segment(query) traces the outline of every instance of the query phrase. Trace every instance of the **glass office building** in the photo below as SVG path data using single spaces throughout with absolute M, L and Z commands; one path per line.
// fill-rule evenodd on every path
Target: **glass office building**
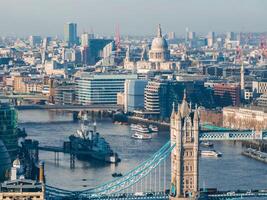
M 124 84 L 125 80 L 132 80 L 137 79 L 137 75 L 135 74 L 115 74 L 117 73 L 109 74 L 101 73 L 95 74 L 84 72 L 83 74 L 82 72 L 80 79 L 76 82 L 78 82 L 77 91 L 78 103 L 82 105 L 99 104 L 116 104 L 117 102 L 117 93 L 122 92 L 124 92 Z
M 67 23 L 65 24 L 64 25 L 64 38 L 65 42 L 69 45 L 67 46 L 74 46 L 72 45 L 77 44 L 77 24 L 75 23 Z
M 6 103 L 1 103 L 0 106 L 0 140 L 2 140 L 7 149 L 9 154 L 12 159 L 16 157 L 18 148 L 18 144 L 17 125 L 17 113 L 16 109 L 12 106 Z
M 124 93 L 125 95 L 124 110 L 126 113 L 129 112 L 134 112 L 134 110 L 140 110 L 144 109 L 144 92 L 145 88 L 148 83 L 148 81 L 147 80 L 143 80 L 137 79 L 139 80 L 126 80 L 124 89 L 125 89 Z

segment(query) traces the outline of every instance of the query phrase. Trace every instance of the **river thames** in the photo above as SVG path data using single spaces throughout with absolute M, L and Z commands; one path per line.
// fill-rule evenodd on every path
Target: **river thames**
M 73 190 L 81 190 L 85 188 L 90 188 L 112 179 L 112 173 L 119 172 L 123 174 L 129 171 L 148 158 L 169 140 L 169 132 L 160 132 L 149 141 L 138 141 L 131 138 L 131 131 L 129 125 L 114 125 L 110 119 L 97 119 L 97 130 L 110 144 L 113 150 L 119 154 L 121 162 L 117 164 L 103 164 L 91 161 L 87 162 L 76 160 L 74 169 L 70 169 L 69 154 L 60 154 L 60 160 L 57 166 L 54 161 L 54 153 L 48 152 L 40 152 L 40 159 L 45 162 L 45 172 L 47 184 L 53 186 Z M 226 142 L 214 142 L 215 149 L 224 155 L 220 158 L 200 158 L 200 187 L 217 188 L 220 190 L 255 189 L 267 189 L 267 165 L 241 155 L 242 148 L 240 143 Z M 29 138 L 34 139 L 39 141 L 40 145 L 58 146 L 62 146 L 63 141 L 67 141 L 69 136 L 75 132 L 79 127 L 79 122 L 73 122 L 71 113 L 66 113 L 53 111 L 39 110 L 27 110 L 23 111 L 19 111 L 19 126 L 25 128 Z M 170 170 L 167 170 L 167 183 L 170 182 Z M 166 165 L 170 168 L 169 160 Z

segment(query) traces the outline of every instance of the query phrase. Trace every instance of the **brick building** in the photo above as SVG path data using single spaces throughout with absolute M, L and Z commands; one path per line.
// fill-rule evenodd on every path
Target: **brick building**
M 230 106 L 239 106 L 240 104 L 240 93 L 241 93 L 240 89 L 240 85 L 235 84 L 231 84 L 222 83 L 218 84 L 215 84 L 213 88 L 214 92 L 214 97 L 217 105 L 221 107 Z

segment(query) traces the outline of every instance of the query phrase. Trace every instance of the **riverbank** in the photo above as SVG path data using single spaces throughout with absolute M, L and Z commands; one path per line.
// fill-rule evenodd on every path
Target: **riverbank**
M 242 144 L 243 147 L 248 148 L 256 149 L 262 152 L 267 153 L 267 141 L 261 140 L 255 140 L 251 141 L 243 141 Z
M 259 161 L 266 163 L 267 163 L 267 154 L 256 150 L 251 148 L 247 148 L 249 149 L 244 150 L 241 154 L 250 158 L 252 158 Z
M 133 116 L 129 116 L 128 115 L 127 120 L 129 124 L 134 123 L 138 123 L 142 124 L 151 125 L 149 124 L 156 125 L 158 127 L 159 127 L 160 130 L 169 130 L 170 124 L 166 122 L 157 121 L 153 120 L 146 119 L 139 117 Z

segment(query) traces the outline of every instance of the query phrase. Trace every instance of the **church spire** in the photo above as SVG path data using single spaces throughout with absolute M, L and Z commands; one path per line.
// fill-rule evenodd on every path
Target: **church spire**
M 186 93 L 186 89 L 185 88 L 184 93 L 183 100 L 181 105 L 180 108 L 180 113 L 182 118 L 186 117 L 190 112 L 190 108 L 187 101 Z
M 157 37 L 162 37 L 162 32 L 160 23 L 158 26 Z
M 245 83 L 244 85 L 244 65 L 242 60 L 241 71 L 240 69 L 241 79 L 240 83 L 241 87 L 241 90 L 244 90 L 245 85 L 244 87 Z
M 143 48 L 141 55 L 141 61 L 146 61 L 147 59 L 147 54 L 146 45 L 144 45 Z
M 186 89 L 184 89 L 184 94 L 183 99 L 185 102 L 187 98 L 186 93 Z

